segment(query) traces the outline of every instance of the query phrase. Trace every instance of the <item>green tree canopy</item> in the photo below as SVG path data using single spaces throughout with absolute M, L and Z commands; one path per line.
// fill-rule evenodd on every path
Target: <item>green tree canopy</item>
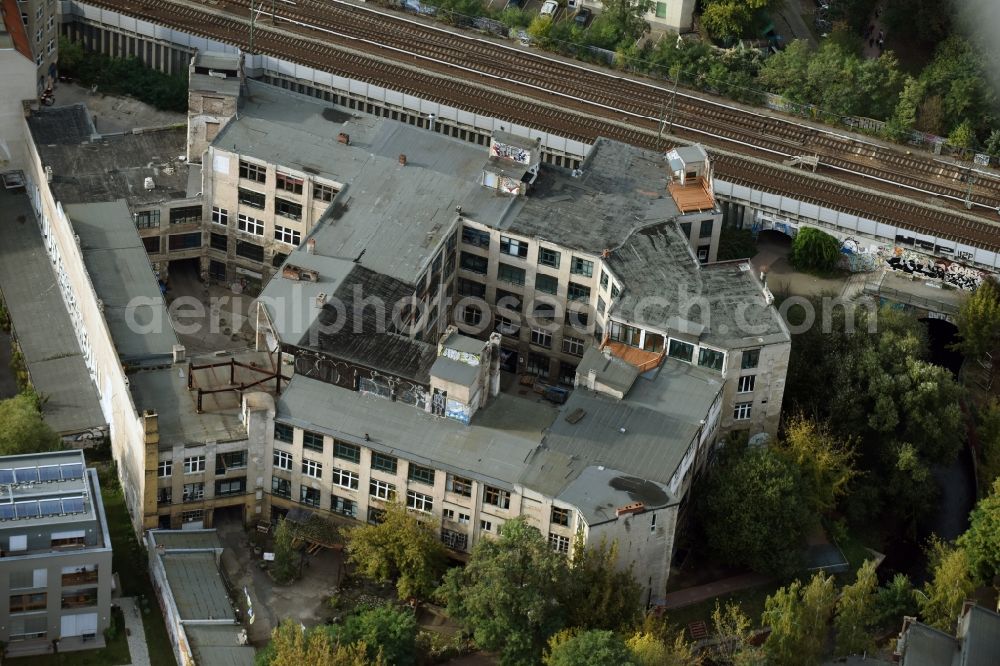
M 840 242 L 834 237 L 818 229 L 810 227 L 804 227 L 799 230 L 793 242 L 790 260 L 794 267 L 799 270 L 824 274 L 829 273 L 835 269 L 840 258 Z
M 971 513 L 969 528 L 958 539 L 958 546 L 965 551 L 970 566 L 978 579 L 988 581 L 1000 573 L 1000 478 L 994 481 L 990 494 L 980 500 Z
M 877 600 L 878 584 L 874 560 L 866 560 L 857 571 L 855 583 L 844 586 L 836 603 L 835 627 L 836 631 L 836 651 L 838 655 L 849 655 L 867 652 L 875 647 L 874 631 L 878 617 Z
M 797 415 L 792 417 L 787 424 L 778 450 L 798 467 L 809 490 L 809 502 L 812 509 L 820 514 L 834 508 L 836 500 L 846 492 L 848 484 L 855 475 L 854 462 L 856 456 L 850 441 L 845 442 L 833 434 L 828 424 Z
M 717 601 L 711 617 L 714 636 L 717 642 L 712 660 L 727 666 L 765 666 L 766 656 L 762 648 L 755 646 L 752 641 L 753 635 L 753 623 L 738 603 L 728 602 L 723 608 Z
M 996 479 L 1000 478 L 1000 398 L 995 397 L 989 400 L 977 410 L 976 419 L 977 435 L 979 442 L 979 455 L 980 459 L 979 474 L 985 485 L 991 485 Z
M 836 593 L 833 579 L 818 571 L 804 587 L 798 580 L 778 590 L 766 599 L 762 621 L 772 629 L 764 645 L 770 663 L 779 666 L 808 666 L 818 663 L 824 651 L 827 633 L 827 625 L 835 605 Z
M 386 507 L 382 522 L 376 525 L 368 524 L 352 528 L 347 533 L 347 552 L 349 560 L 361 575 L 380 582 L 395 581 L 399 598 L 427 598 L 432 594 L 446 565 L 446 551 L 431 526 L 397 503 L 389 503 Z
M 614 43 L 629 42 L 634 42 L 650 29 L 644 17 L 654 6 L 654 0 L 601 0 L 603 7 L 601 18 L 615 31 L 617 38 Z
M 506 521 L 499 539 L 482 539 L 475 547 L 465 568 L 448 570 L 441 593 L 447 604 L 448 614 L 473 632 L 476 643 L 484 649 L 499 651 L 502 666 L 534 665 L 538 663 L 547 639 L 564 625 L 564 611 L 559 599 L 567 583 L 567 571 L 565 559 L 551 548 L 542 534 L 521 517 Z
M 23 393 L 13 397 L 0 401 L 0 455 L 12 455 L 44 451 L 58 450 L 61 446 L 61 441 L 58 435 L 45 423 L 39 410 L 38 401 L 33 394 Z
M 882 629 L 899 627 L 904 616 L 915 616 L 917 609 L 916 600 L 912 584 L 905 574 L 898 573 L 883 586 L 878 589 L 876 601 L 876 626 Z
M 386 662 L 377 649 L 374 657 L 369 657 L 367 646 L 363 643 L 344 645 L 332 640 L 330 633 L 320 626 L 306 631 L 298 622 L 291 619 L 285 619 L 280 625 L 274 628 L 269 644 L 255 656 L 255 666 L 386 666 Z
M 373 663 L 381 657 L 392 666 L 411 666 L 416 663 L 416 642 L 418 627 L 414 612 L 407 608 L 398 608 L 390 604 L 385 605 L 350 616 L 342 626 L 332 626 L 327 628 L 334 643 L 366 646 L 367 656 Z
M 702 659 L 696 654 L 692 645 L 685 640 L 683 631 L 676 632 L 672 642 L 647 631 L 638 631 L 626 640 L 626 645 L 636 666 L 700 666 Z
M 956 319 L 960 338 L 955 347 L 967 356 L 979 358 L 986 354 L 1000 351 L 1000 284 L 994 278 L 986 278 L 973 293 L 963 301 Z
M 563 595 L 567 616 L 567 626 L 586 629 L 624 629 L 633 625 L 639 618 L 640 603 L 640 588 L 633 575 L 632 567 L 620 568 L 618 564 L 617 545 L 603 541 L 594 547 L 585 547 L 582 534 L 578 534 L 570 564 L 570 574 Z
M 935 538 L 931 543 L 929 556 L 931 564 L 932 579 L 925 584 L 922 592 L 917 594 L 917 602 L 919 606 L 922 621 L 950 634 L 954 633 L 962 604 L 974 589 L 976 582 L 972 574 L 973 570 L 967 552 L 962 548 L 953 546 Z
M 295 579 L 299 572 L 299 566 L 300 556 L 293 546 L 294 532 L 292 524 L 283 517 L 278 522 L 274 536 L 274 562 L 273 575 L 278 584 L 286 584 Z
M 568 635 L 565 639 L 562 634 L 557 634 L 550 644 L 550 648 L 543 660 L 544 666 L 636 666 L 631 654 L 622 638 L 613 632 L 604 630 L 590 630 Z

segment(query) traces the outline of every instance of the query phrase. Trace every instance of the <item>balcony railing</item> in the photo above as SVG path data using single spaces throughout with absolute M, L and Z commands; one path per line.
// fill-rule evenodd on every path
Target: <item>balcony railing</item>
M 97 583 L 99 575 L 97 570 L 92 571 L 88 571 L 63 574 L 61 578 L 62 586 L 70 586 L 91 583 Z

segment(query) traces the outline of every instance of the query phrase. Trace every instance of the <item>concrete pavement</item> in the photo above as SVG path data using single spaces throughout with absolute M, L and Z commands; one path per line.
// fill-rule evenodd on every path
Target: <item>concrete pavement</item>
M 116 598 L 116 602 L 122 610 L 127 631 L 127 639 L 132 666 L 150 666 L 150 660 L 141 613 L 133 598 L 128 597 Z

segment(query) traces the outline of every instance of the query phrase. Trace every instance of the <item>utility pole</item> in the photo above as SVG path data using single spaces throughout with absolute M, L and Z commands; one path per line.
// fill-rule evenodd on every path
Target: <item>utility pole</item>
M 971 196 L 973 187 L 977 180 L 975 175 L 974 175 L 972 167 L 969 167 L 967 175 L 967 179 L 968 185 L 965 200 L 965 206 L 967 210 L 972 208 Z
M 672 135 L 674 124 L 675 106 L 679 79 L 681 74 L 679 69 L 674 79 L 671 99 L 669 131 Z

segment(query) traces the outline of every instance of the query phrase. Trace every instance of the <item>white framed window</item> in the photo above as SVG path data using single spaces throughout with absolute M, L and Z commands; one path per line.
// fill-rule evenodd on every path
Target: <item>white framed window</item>
M 552 342 L 552 334 L 544 329 L 532 327 L 531 332 L 531 343 L 546 348 L 551 348 Z
M 489 486 L 485 486 L 484 491 L 484 504 L 489 504 L 504 509 L 509 509 L 510 505 L 510 492 L 505 490 Z
M 228 210 L 223 208 L 213 206 L 211 219 L 213 223 L 228 226 L 229 216 Z
M 493 532 L 493 525 L 491 521 L 485 520 L 480 520 L 480 530 L 484 532 L 491 533 Z
M 561 554 L 569 554 L 570 542 L 569 537 L 555 534 L 550 534 L 548 538 L 550 547 L 555 551 Z
M 755 383 L 755 375 L 747 375 L 739 377 L 737 389 L 738 393 L 749 393 L 754 391 Z
M 390 501 L 395 499 L 396 492 L 396 488 L 394 484 L 372 479 L 370 482 L 369 494 L 374 498 Z
M 318 479 L 322 477 L 322 463 L 320 462 L 307 459 L 303 459 L 301 469 L 303 474 Z
M 204 498 L 204 482 L 197 482 L 195 483 L 185 484 L 183 487 L 183 501 L 186 502 L 200 500 Z
M 745 420 L 751 417 L 752 402 L 742 402 L 740 403 L 736 403 L 734 409 L 734 419 L 739 420 Z
M 190 474 L 204 472 L 205 470 L 205 455 L 198 456 L 186 457 L 184 460 L 184 474 Z
M 50 39 L 46 47 L 46 53 L 49 54 L 53 53 L 55 49 L 55 40 Z
M 471 520 L 471 515 L 463 513 L 459 513 L 458 516 L 457 522 L 462 525 L 468 525 Z
M 359 476 L 357 473 L 347 470 L 337 468 L 333 468 L 333 484 L 348 489 L 357 490 L 359 487 Z
M 301 232 L 296 230 L 285 227 L 279 225 L 275 225 L 274 234 L 274 240 L 288 244 L 299 245 L 301 241 Z
M 433 500 L 432 496 L 410 490 L 407 493 L 407 507 L 424 512 L 431 512 L 433 509 Z
M 277 450 L 273 454 L 273 464 L 275 468 L 287 471 L 292 470 L 293 464 L 293 457 L 291 453 L 283 451 Z
M 568 336 L 564 336 L 562 346 L 564 354 L 565 353 L 577 356 L 583 356 L 585 349 L 585 340 Z
M 455 520 L 455 511 L 449 508 L 445 508 L 442 512 L 442 517 L 446 520 L 454 522 Z
M 162 478 L 172 476 L 172 460 L 168 459 L 166 460 L 160 460 L 158 463 L 158 477 Z
M 250 217 L 244 214 L 238 214 L 238 229 L 243 232 L 258 236 L 263 236 L 264 232 L 264 225 L 263 221 Z

